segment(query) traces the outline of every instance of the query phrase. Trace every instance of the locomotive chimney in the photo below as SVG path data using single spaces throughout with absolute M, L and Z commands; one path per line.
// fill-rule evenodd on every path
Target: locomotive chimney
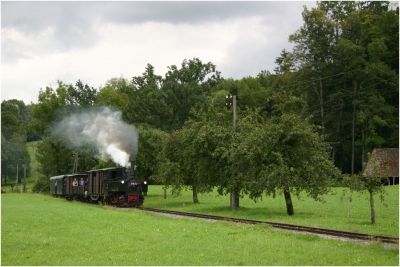
M 130 160 L 130 167 L 128 169 L 128 179 L 134 179 L 135 177 L 136 166 L 136 162 L 134 158 L 131 155 Z

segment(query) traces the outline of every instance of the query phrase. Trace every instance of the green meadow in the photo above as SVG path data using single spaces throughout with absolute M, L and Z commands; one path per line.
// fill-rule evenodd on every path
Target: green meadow
M 157 215 L 134 209 L 120 209 L 104 206 L 72 202 L 45 195 L 31 194 L 6 193 L 2 195 L 1 265 L 398 265 L 398 247 L 385 247 L 380 244 L 362 244 L 345 241 L 333 240 L 311 235 L 295 234 L 265 226 L 252 226 L 222 222 L 213 222 L 195 219 L 175 218 Z
M 259 201 L 255 202 L 246 196 L 240 199 L 240 208 L 232 211 L 229 207 L 229 196 L 221 196 L 214 192 L 199 195 L 200 204 L 192 204 L 192 191 L 182 191 L 179 197 L 173 196 L 169 189 L 167 195 L 167 199 L 163 199 L 163 191 L 162 186 L 152 185 L 149 189 L 148 195 L 145 199 L 144 207 L 148 207 L 200 213 L 245 218 L 287 223 L 326 228 L 353 231 L 372 234 L 379 234 L 397 237 L 399 236 L 399 186 L 385 186 L 384 201 L 382 202 L 377 194 L 375 197 L 376 211 L 376 225 L 370 224 L 370 207 L 368 194 L 358 193 L 352 193 L 352 202 L 348 203 L 350 194 L 345 188 L 332 188 L 331 192 L 323 197 L 323 202 L 315 201 L 305 195 L 300 195 L 300 198 L 292 196 L 295 212 L 294 216 L 287 216 L 285 203 L 282 195 L 277 195 L 276 198 L 266 197 Z

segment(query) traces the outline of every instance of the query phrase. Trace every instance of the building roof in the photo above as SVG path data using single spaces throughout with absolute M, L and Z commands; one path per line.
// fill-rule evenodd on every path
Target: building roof
M 61 179 L 65 177 L 69 177 L 80 176 L 85 176 L 88 174 L 84 174 L 82 173 L 80 174 L 69 174 L 61 175 L 50 177 L 50 180 L 59 179 Z
M 387 177 L 399 177 L 399 148 L 380 148 L 378 149 L 374 149 L 367 164 L 363 174 L 364 176 Z
M 106 171 L 113 170 L 122 169 L 125 167 L 108 167 L 110 168 L 97 169 L 86 171 L 89 172 L 93 172 Z

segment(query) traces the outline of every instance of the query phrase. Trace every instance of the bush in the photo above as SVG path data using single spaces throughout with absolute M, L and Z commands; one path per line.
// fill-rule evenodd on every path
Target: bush
M 37 180 L 32 189 L 33 192 L 40 193 L 49 193 L 50 183 L 49 178 L 43 175 L 40 175 Z

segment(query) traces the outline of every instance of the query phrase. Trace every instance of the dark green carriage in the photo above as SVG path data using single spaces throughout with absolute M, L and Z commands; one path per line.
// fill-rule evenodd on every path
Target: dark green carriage
M 65 194 L 64 190 L 65 186 L 64 187 L 65 179 L 65 175 L 60 175 L 58 176 L 54 176 L 50 178 L 50 193 L 53 195 L 59 195 L 61 196 Z

